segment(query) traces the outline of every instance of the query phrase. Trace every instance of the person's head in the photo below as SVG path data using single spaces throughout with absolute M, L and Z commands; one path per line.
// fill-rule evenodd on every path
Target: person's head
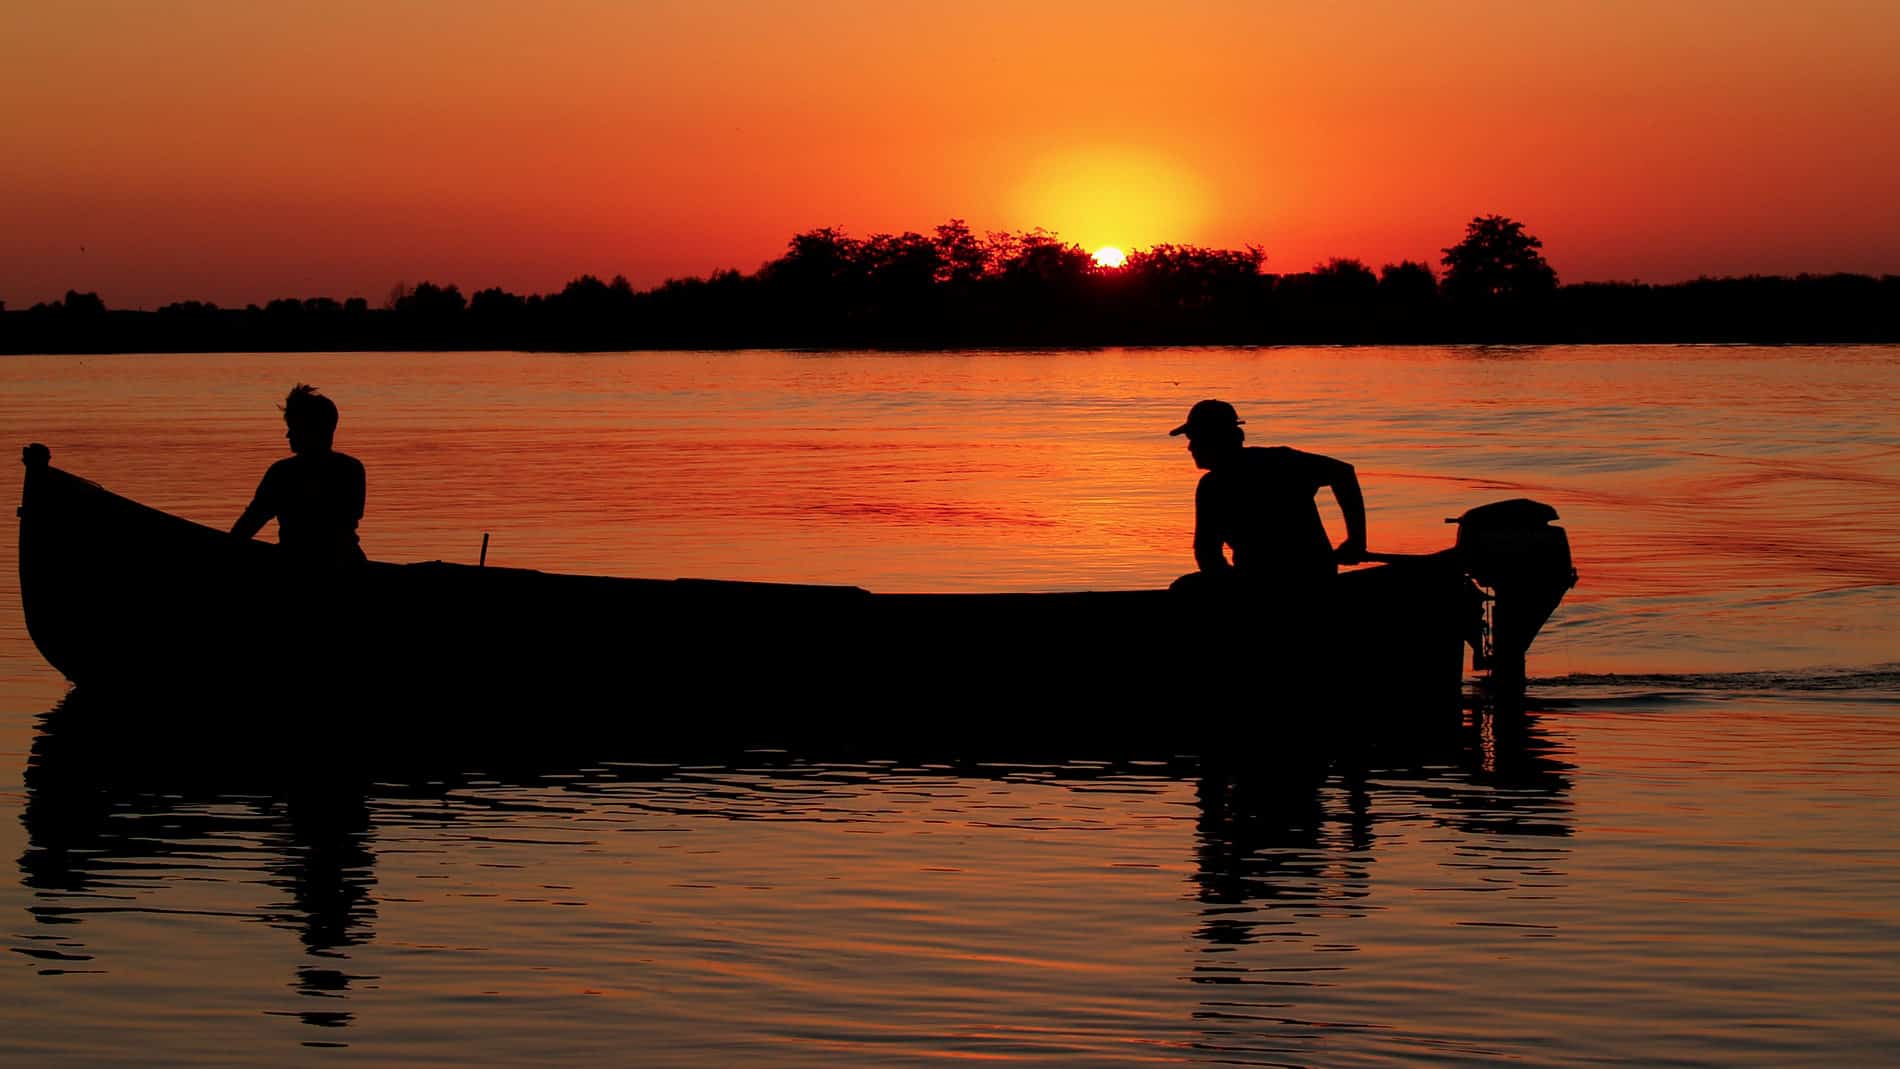
M 315 386 L 298 383 L 288 394 L 282 408 L 287 429 L 286 435 L 293 453 L 319 452 L 331 449 L 339 416 L 337 407 L 331 400 L 321 395 Z
M 1197 403 L 1191 408 L 1186 422 L 1171 431 L 1170 436 L 1187 435 L 1190 452 L 1199 468 L 1211 470 L 1219 461 L 1239 451 L 1244 441 L 1243 422 L 1232 405 L 1222 400 L 1208 399 Z

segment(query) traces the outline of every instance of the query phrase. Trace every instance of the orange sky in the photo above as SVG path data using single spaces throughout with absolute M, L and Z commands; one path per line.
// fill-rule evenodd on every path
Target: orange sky
M 1474 213 L 1500 212 L 1526 221 L 1565 280 L 1836 270 L 1900 273 L 1900 5 L 1842 0 L 1689 2 L 1420 0 L 1350 4 L 1045 0 L 1035 3 L 780 2 L 303 0 L 66 0 L 8 5 L 0 15 L 0 299 L 15 309 L 73 288 L 96 289 L 115 307 L 197 297 L 232 305 L 284 295 L 382 296 L 398 279 L 545 291 L 580 273 L 626 274 L 639 285 L 727 266 L 753 270 L 798 229 L 922 230 L 955 215 L 981 230 L 1046 226 L 1089 247 L 1171 241 L 1267 248 L 1271 270 L 1302 270 L 1324 256 L 1435 258 Z

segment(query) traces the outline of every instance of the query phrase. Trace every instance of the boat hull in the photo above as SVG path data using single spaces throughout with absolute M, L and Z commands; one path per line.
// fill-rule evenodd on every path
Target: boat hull
M 961 733 L 980 723 L 1003 732 L 1235 740 L 1255 729 L 1280 733 L 1291 716 L 1456 716 L 1461 707 L 1466 645 L 1478 626 L 1480 592 L 1450 557 L 1370 568 L 1341 576 L 1328 603 L 1276 603 L 1269 597 L 1211 603 L 1163 590 L 1019 594 L 873 594 L 854 587 L 597 577 L 439 563 L 367 565 L 320 575 L 297 569 L 274 544 L 242 540 L 128 500 L 29 455 L 20 531 L 21 594 L 29 633 L 48 662 L 81 687 L 225 709 L 281 710 L 293 704 L 445 730 L 472 730 L 490 719 L 532 730 L 535 715 L 657 733 L 736 732 L 759 744 L 809 740 L 815 731 Z

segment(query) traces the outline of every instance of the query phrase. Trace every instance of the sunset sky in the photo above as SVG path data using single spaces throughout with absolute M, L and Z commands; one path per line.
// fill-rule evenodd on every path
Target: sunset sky
M 980 231 L 1045 226 L 1089 248 L 1172 242 L 1265 247 L 1272 271 L 1302 270 L 1325 256 L 1435 260 L 1473 214 L 1499 212 L 1525 221 L 1566 281 L 1809 271 L 1900 272 L 1900 5 L 1839 0 L 1792 3 L 1577 0 L 1356 3 L 1204 2 L 1147 3 L 635 2 L 63 0 L 9 4 L 0 15 L 0 300 L 15 309 L 79 287 L 123 308 L 197 297 L 232 305 L 286 295 L 381 296 L 399 279 L 544 292 L 581 273 L 624 274 L 640 285 L 729 266 L 752 271 L 797 231 L 831 224 L 859 233 L 927 228 L 955 216 Z

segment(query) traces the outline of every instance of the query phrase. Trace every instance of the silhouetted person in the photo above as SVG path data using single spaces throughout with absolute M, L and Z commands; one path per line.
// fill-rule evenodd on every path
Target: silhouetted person
M 1189 450 L 1197 465 L 1206 471 L 1197 488 L 1194 551 L 1199 570 L 1175 582 L 1174 589 L 1192 592 L 1242 588 L 1274 596 L 1303 596 L 1316 592 L 1336 574 L 1338 563 L 1359 563 L 1365 554 L 1366 524 L 1363 500 L 1354 467 L 1339 460 L 1286 447 L 1245 447 L 1241 420 L 1231 403 L 1210 399 L 1194 404 L 1186 422 L 1169 433 L 1188 436 Z M 1334 548 L 1318 511 L 1315 494 L 1322 485 L 1331 487 L 1347 524 L 1346 539 Z
M 279 544 L 305 562 L 316 565 L 348 564 L 365 560 L 355 531 L 365 507 L 365 470 L 358 460 L 331 448 L 339 413 L 334 403 L 318 393 L 316 387 L 298 384 L 290 391 L 282 407 L 292 456 L 275 462 L 265 474 L 252 501 L 230 531 L 239 538 L 252 539 L 271 518 L 279 523 Z

